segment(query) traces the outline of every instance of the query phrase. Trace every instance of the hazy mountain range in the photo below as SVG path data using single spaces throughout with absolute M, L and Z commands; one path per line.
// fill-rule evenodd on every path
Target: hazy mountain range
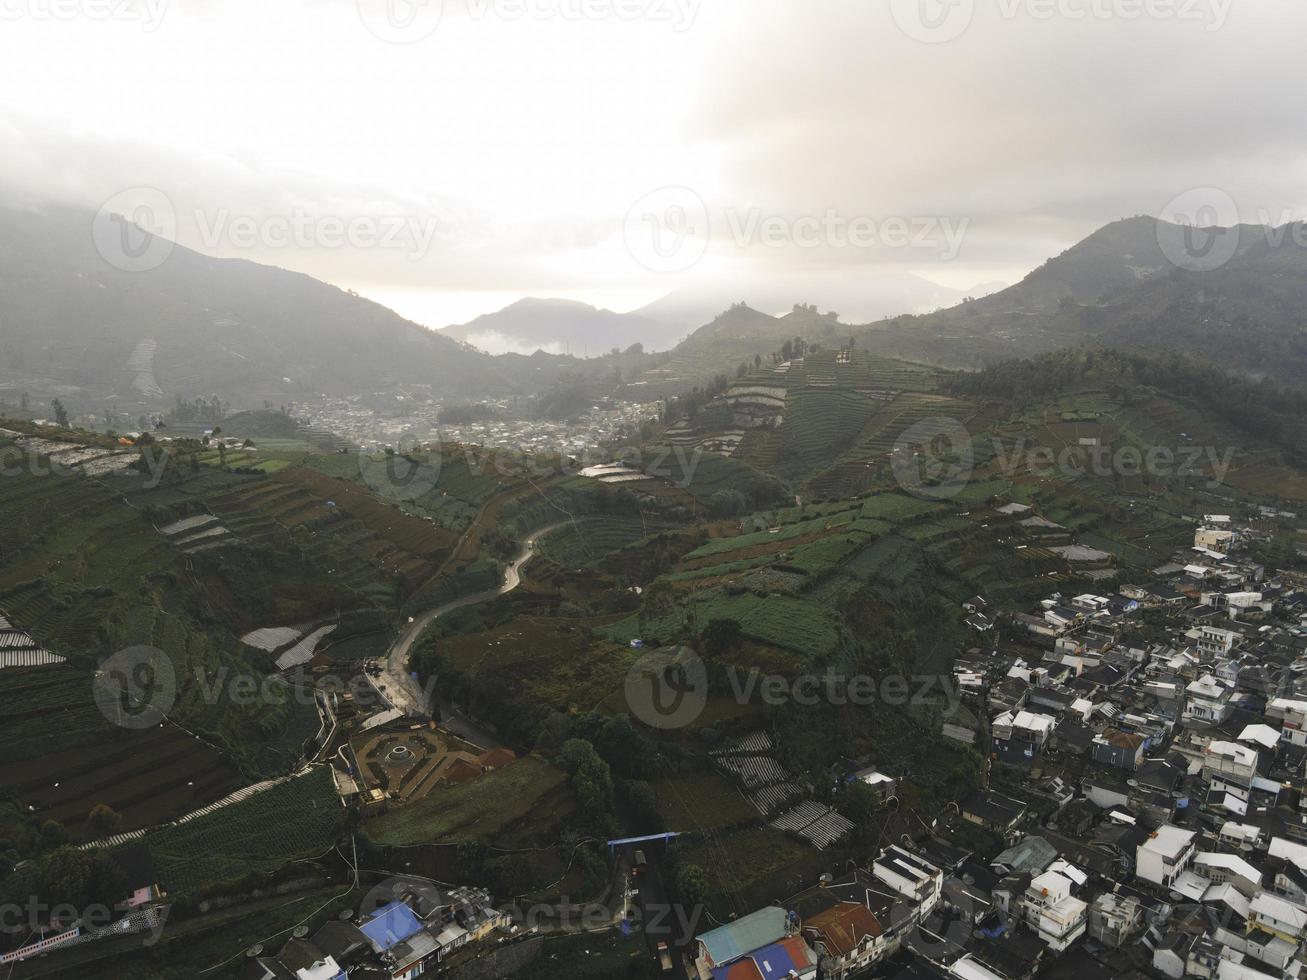
M 97 255 L 89 234 L 90 214 L 61 208 L 35 212 L 0 210 L 0 400 L 26 389 L 38 397 L 61 395 L 80 401 L 156 404 L 215 394 L 237 407 L 385 391 L 407 384 L 428 385 L 444 399 L 542 391 L 566 379 L 642 376 L 698 380 L 779 348 L 787 337 L 857 343 L 878 352 L 955 367 L 976 368 L 986 363 L 1089 343 L 1196 355 L 1241 372 L 1299 383 L 1307 376 L 1307 271 L 1300 228 L 1274 229 L 1246 226 L 1231 232 L 1238 244 L 1221 267 L 1199 273 L 1176 268 L 1161 243 L 1173 228 L 1148 217 L 1110 224 L 1006 289 L 941 310 L 870 322 L 848 311 L 899 302 L 887 312 L 929 308 L 944 292 L 911 275 L 851 277 L 840 290 L 781 298 L 789 283 L 773 283 L 754 297 L 734 284 L 681 290 L 625 315 L 564 300 L 526 300 L 446 331 L 430 331 L 377 304 L 304 275 L 241 260 L 213 259 L 177 245 L 162 266 L 146 273 L 118 271 Z M 502 349 L 598 354 L 637 343 L 669 354 L 593 363 L 551 353 L 491 355 L 493 337 L 504 339 Z M 862 296 L 862 307 L 836 303 Z
M 824 311 L 837 311 L 845 322 L 868 322 L 905 313 L 926 313 L 954 305 L 967 296 L 982 296 L 1002 288 L 1003 284 L 984 284 L 962 293 L 908 273 L 874 271 L 849 275 L 788 273 L 758 281 L 721 281 L 681 287 L 645 306 L 623 314 L 564 299 L 524 299 L 463 324 L 446 327 L 440 332 L 493 354 L 512 352 L 529 354 L 538 350 L 581 357 L 601 355 L 615 347 L 624 349 L 638 342 L 648 351 L 668 351 L 730 306 L 742 302 L 756 309 L 782 315 L 798 303 L 817 305 Z

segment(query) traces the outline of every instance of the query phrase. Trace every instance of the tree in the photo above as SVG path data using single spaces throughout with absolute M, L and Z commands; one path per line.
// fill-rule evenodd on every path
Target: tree
M 734 516 L 742 514 L 748 510 L 748 499 L 739 489 L 722 489 L 714 492 L 709 498 L 708 506 L 711 513 L 718 516 Z
M 56 423 L 60 426 L 66 428 L 70 428 L 69 417 L 67 411 L 60 400 L 57 398 L 51 401 L 51 407 L 55 417 Z
M 738 621 L 728 618 L 715 618 L 710 621 L 701 633 L 701 642 L 705 653 L 714 658 L 720 658 L 732 650 L 739 641 L 742 633 L 742 627 Z
M 89 837 L 94 838 L 110 836 L 121 830 L 122 818 L 119 813 L 106 804 L 100 803 L 92 808 L 88 817 L 86 828 Z
M 859 780 L 854 780 L 846 789 L 839 807 L 843 815 L 850 820 L 862 831 L 871 826 L 878 806 L 878 800 L 875 791 L 867 784 Z
M 68 839 L 68 834 L 64 825 L 57 820 L 47 820 L 41 825 L 40 832 L 42 846 L 47 848 L 60 846 L 66 843 Z
M 691 907 L 701 904 L 707 892 L 708 882 L 706 873 L 700 866 L 689 863 L 680 863 L 675 871 L 674 886 L 681 905 Z

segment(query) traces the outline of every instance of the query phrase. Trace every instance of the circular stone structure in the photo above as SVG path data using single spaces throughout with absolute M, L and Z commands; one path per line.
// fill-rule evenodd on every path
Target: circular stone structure
M 409 745 L 404 744 L 400 744 L 391 748 L 385 757 L 385 762 L 390 765 L 406 765 L 416 761 L 417 755 Z

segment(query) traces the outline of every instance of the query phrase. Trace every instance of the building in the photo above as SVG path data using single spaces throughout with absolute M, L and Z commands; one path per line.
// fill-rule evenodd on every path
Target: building
M 1195 532 L 1193 544 L 1194 549 L 1199 550 L 1227 553 L 1231 550 L 1235 537 L 1235 532 L 1227 528 L 1199 527 Z
M 1110 728 L 1093 738 L 1091 745 L 1091 756 L 1096 762 L 1131 771 L 1137 770 L 1143 759 L 1145 739 L 1142 735 L 1123 732 L 1117 729 Z
M 1241 634 L 1230 630 L 1209 626 L 1200 627 L 1197 643 L 1200 654 L 1211 656 L 1227 656 L 1238 644 L 1242 638 Z
M 743 959 L 753 952 L 781 941 L 789 935 L 789 916 L 783 908 L 767 907 L 754 912 L 737 920 L 698 936 L 696 942 L 697 948 L 696 965 L 700 976 L 713 976 L 713 971 Z
M 921 857 L 897 845 L 893 845 L 884 850 L 872 865 L 873 876 L 894 891 L 918 904 L 919 915 L 927 915 L 939 901 L 943 883 L 942 871 Z
M 962 818 L 1005 837 L 1015 829 L 1027 812 L 1026 804 L 1022 802 L 991 791 L 976 791 L 959 807 Z
M 1266 713 L 1268 717 L 1281 720 L 1283 728 L 1283 737 L 1294 745 L 1307 746 L 1307 700 L 1276 697 L 1269 702 Z
M 376 910 L 359 928 L 372 947 L 374 952 L 390 971 L 394 980 L 408 980 L 423 975 L 429 966 L 439 959 L 440 946 L 409 905 L 401 901 L 395 901 Z
M 879 771 L 873 767 L 861 770 L 849 777 L 850 782 L 860 782 L 871 788 L 879 802 L 884 803 L 897 794 L 897 784 L 895 779 Z
M 887 950 L 883 927 L 866 905 L 856 902 L 840 902 L 825 911 L 802 921 L 802 935 L 818 954 L 824 980 L 837 980 L 861 972 L 882 958 Z
M 1307 908 L 1264 890 L 1257 894 L 1251 902 L 1248 922 L 1250 930 L 1257 930 L 1295 945 L 1307 937 Z
M 1202 772 L 1205 778 L 1214 783 L 1232 784 L 1245 789 L 1250 788 L 1258 771 L 1258 752 L 1247 746 L 1228 741 L 1213 741 L 1208 744 L 1204 751 L 1202 759 Z
M 1196 833 L 1171 825 L 1164 825 L 1153 831 L 1148 840 L 1136 847 L 1136 875 L 1143 880 L 1169 889 L 1180 875 L 1188 869 L 1195 855 L 1194 838 Z
M 1025 892 L 1023 903 L 1025 921 L 1041 940 L 1055 952 L 1062 951 L 1086 933 L 1088 917 L 1088 904 L 1071 895 L 1072 880 L 1059 872 L 1048 871 L 1033 879 Z
M 1103 944 L 1118 948 L 1124 946 L 1143 931 L 1146 923 L 1145 910 L 1141 902 L 1134 895 L 1123 895 L 1116 892 L 1104 892 L 1096 898 L 1089 910 L 1088 931 L 1090 936 Z
M 1185 689 L 1185 704 L 1182 717 L 1184 722 L 1208 725 L 1213 725 L 1225 721 L 1233 711 L 1233 685 L 1218 679 L 1209 674 L 1206 674 L 1192 682 Z

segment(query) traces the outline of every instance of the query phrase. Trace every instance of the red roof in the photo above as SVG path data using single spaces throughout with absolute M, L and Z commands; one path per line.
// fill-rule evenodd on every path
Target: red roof
M 883 932 L 880 923 L 866 906 L 857 902 L 842 902 L 821 913 L 804 920 L 803 927 L 805 931 L 812 930 L 818 934 L 830 954 L 840 956 L 850 953 L 867 937 L 879 937 Z
M 729 967 L 725 972 L 724 980 L 765 980 L 762 973 L 752 959 L 746 957 Z

